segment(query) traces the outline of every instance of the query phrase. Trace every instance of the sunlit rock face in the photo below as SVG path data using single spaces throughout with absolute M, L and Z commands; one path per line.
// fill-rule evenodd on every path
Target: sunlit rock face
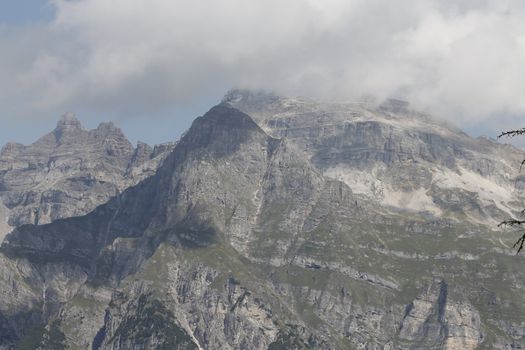
M 224 103 L 250 114 L 266 132 L 274 137 L 285 138 L 298 147 L 316 168 L 326 176 L 345 182 L 355 193 L 376 201 L 394 210 L 424 212 L 440 217 L 462 211 L 472 220 L 492 225 L 520 210 L 525 193 L 522 185 L 524 176 L 519 171 L 519 164 L 523 156 L 522 152 L 508 145 L 502 145 L 483 137 L 474 139 L 455 127 L 423 113 L 412 110 L 406 101 L 389 100 L 378 105 L 365 102 L 343 103 L 327 103 L 298 98 L 287 98 L 266 93 L 232 89 L 223 99 Z
M 231 91 L 221 103 L 196 121 L 150 176 L 133 187 L 115 189 L 111 199 L 88 214 L 55 221 L 48 225 L 21 225 L 5 238 L 0 254 L 0 328 L 0 347 L 123 349 L 165 348 L 196 349 L 447 349 L 517 348 L 525 346 L 523 289 L 525 285 L 524 259 L 510 249 L 516 233 L 495 231 L 494 223 L 518 209 L 523 201 L 523 181 L 519 173 L 520 151 L 485 139 L 474 139 L 454 128 L 410 109 L 408 104 L 394 100 L 380 105 L 319 102 L 246 91 Z M 141 143 L 134 150 L 114 136 L 109 143 L 114 154 L 127 154 L 127 164 L 146 164 L 156 151 Z M 65 133 L 86 133 L 67 116 Z M 12 157 L 10 163 L 23 163 L 23 157 Z M 122 165 L 123 175 L 135 172 Z

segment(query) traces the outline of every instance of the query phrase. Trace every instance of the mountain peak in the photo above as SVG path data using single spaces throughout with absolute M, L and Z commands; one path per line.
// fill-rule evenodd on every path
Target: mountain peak
M 237 89 L 233 89 L 228 91 L 221 101 L 222 103 L 235 105 L 241 103 L 269 103 L 274 102 L 283 97 L 281 97 L 275 93 L 261 90 Z
M 390 98 L 384 101 L 379 105 L 379 109 L 384 112 L 388 112 L 401 114 L 405 114 L 409 113 L 410 109 L 410 103 L 407 101 L 398 99 Z
M 267 135 L 265 133 L 250 116 L 235 108 L 231 107 L 227 104 L 221 104 L 212 108 L 203 116 L 196 119 L 187 133 L 180 141 L 180 146 L 192 149 L 207 148 L 212 152 L 218 154 L 228 153 L 233 149 L 237 148 L 241 144 L 250 141 L 254 135 L 266 139 Z
M 110 135 L 117 135 L 120 137 L 125 137 L 121 129 L 117 127 L 114 123 L 110 121 L 111 122 L 103 122 L 99 124 L 95 130 L 96 135 L 103 137 L 107 137 Z
M 236 133 L 240 130 L 249 130 L 264 133 L 253 119 L 245 113 L 237 109 L 225 104 L 220 104 L 212 108 L 203 116 L 197 119 L 194 124 L 197 128 L 205 126 L 211 132 L 215 133 L 223 130 L 230 135 Z
M 127 142 L 127 139 L 123 131 L 112 122 L 103 122 L 98 125 L 98 126 L 94 131 L 95 135 L 100 138 L 108 138 L 125 139 Z
M 57 124 L 57 129 L 65 130 L 78 129 L 82 129 L 82 127 L 81 123 L 77 118 L 75 114 L 71 112 L 67 112 L 61 116 Z
M 61 116 L 53 133 L 57 141 L 62 142 L 65 140 L 64 137 L 68 140 L 84 130 L 80 122 L 76 117 L 74 113 L 68 112 Z

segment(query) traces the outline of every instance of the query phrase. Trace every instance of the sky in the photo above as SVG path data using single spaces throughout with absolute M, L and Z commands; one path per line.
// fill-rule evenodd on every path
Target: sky
M 516 0 L 195 0 L 0 0 L 0 145 L 10 141 L 29 143 L 53 128 L 58 118 L 65 112 L 74 112 L 86 127 L 93 128 L 100 122 L 111 120 L 121 127 L 132 141 L 140 140 L 153 144 L 177 139 L 195 117 L 203 114 L 231 88 L 238 87 L 269 90 L 286 95 L 336 100 L 352 100 L 371 95 L 379 100 L 390 97 L 403 99 L 420 109 L 453 122 L 474 136 L 483 135 L 495 137 L 501 130 L 525 126 L 525 1 Z

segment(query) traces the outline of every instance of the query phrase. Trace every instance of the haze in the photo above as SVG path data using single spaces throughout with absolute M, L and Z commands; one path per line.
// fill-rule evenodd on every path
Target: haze
M 525 110 L 525 64 L 525 5 L 522 1 L 376 0 L 291 0 L 287 1 L 205 0 L 56 0 L 50 1 L 23 0 L 0 3 L 0 123 L 0 144 L 12 140 L 28 143 L 52 127 L 59 116 L 68 111 L 74 111 L 87 127 L 94 127 L 99 121 L 113 120 L 134 140 L 158 143 L 175 139 L 187 128 L 194 117 L 202 114 L 233 86 L 272 90 L 279 93 L 329 99 L 350 100 L 371 96 L 379 100 L 389 97 L 406 99 L 419 108 L 451 121 L 475 135 L 485 134 L 494 138 L 502 128 L 520 127 Z

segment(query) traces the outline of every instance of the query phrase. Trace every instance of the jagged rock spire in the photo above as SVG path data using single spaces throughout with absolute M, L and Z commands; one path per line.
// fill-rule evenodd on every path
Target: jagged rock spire
M 57 124 L 57 129 L 65 130 L 76 129 L 82 129 L 82 125 L 81 123 L 73 112 L 67 112 L 61 116 Z

